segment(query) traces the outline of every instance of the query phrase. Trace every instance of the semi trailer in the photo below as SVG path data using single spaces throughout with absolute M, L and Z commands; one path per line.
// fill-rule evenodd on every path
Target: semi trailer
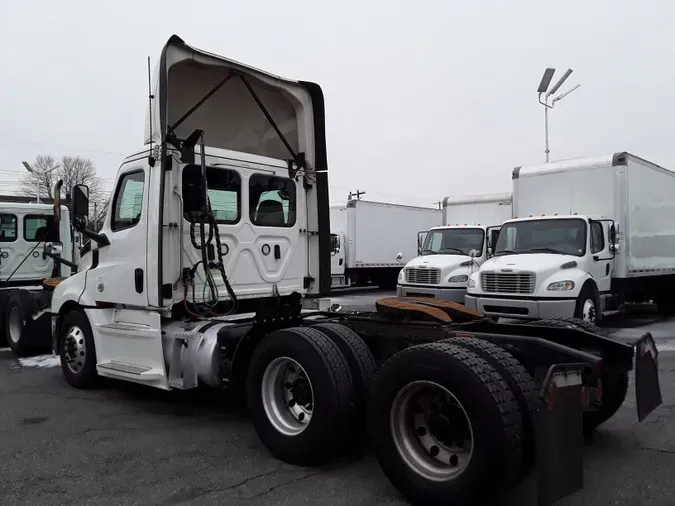
M 332 284 L 333 288 L 341 288 L 371 284 L 386 289 L 395 289 L 400 269 L 417 254 L 417 235 L 420 230 L 426 230 L 441 223 L 441 210 L 437 209 L 353 199 L 344 204 L 331 204 L 330 213 L 331 241 L 331 264 Z
M 469 281 L 466 303 L 470 307 L 494 316 L 530 319 L 553 317 L 577 317 L 596 323 L 605 315 L 616 311 L 626 302 L 654 302 L 663 316 L 675 316 L 675 228 L 672 218 L 675 207 L 675 172 L 625 152 L 618 152 L 611 155 L 559 161 L 513 169 L 513 219 L 504 223 L 492 259 L 484 263 Z
M 661 403 L 655 342 L 649 333 L 629 345 L 612 339 L 578 321 L 550 320 L 527 325 L 499 324 L 452 302 L 400 297 L 381 299 L 373 313 L 330 311 L 323 296 L 331 289 L 329 206 L 323 92 L 317 83 L 284 79 L 188 45 L 173 35 L 162 50 L 150 99 L 146 145 L 121 163 L 108 213 L 99 233 L 85 229 L 89 192 L 83 184 L 73 187 L 72 215 L 75 228 L 92 241 L 81 270 L 57 283 L 51 298 L 52 343 L 66 381 L 75 388 L 93 388 L 105 377 L 167 390 L 206 387 L 244 391 L 253 425 L 266 448 L 278 458 L 296 465 L 315 465 L 329 461 L 360 444 L 366 430 L 385 475 L 411 504 L 471 505 L 521 490 L 524 494 L 517 504 L 547 504 L 582 487 L 582 436 L 610 418 L 624 402 L 629 371 L 635 371 L 638 418 L 642 420 Z
M 512 196 L 509 192 L 500 194 L 476 195 L 461 197 L 446 197 L 443 201 L 443 226 L 433 228 L 425 233 L 417 257 L 408 262 L 400 272 L 397 287 L 397 295 L 404 296 L 427 297 L 463 303 L 469 276 L 474 272 L 491 256 L 498 237 L 501 224 L 512 217 Z

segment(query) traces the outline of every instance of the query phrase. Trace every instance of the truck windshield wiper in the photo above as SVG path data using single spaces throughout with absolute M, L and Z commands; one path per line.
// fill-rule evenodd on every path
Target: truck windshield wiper
M 453 251 L 451 252 L 456 252 L 463 255 L 467 254 L 463 251 L 464 250 L 449 247 L 450 248 L 441 248 L 438 253 L 446 252 Z
M 562 251 L 553 248 L 543 247 L 539 247 L 537 248 L 529 248 L 525 250 L 522 250 L 522 252 L 540 252 L 565 255 L 566 253 Z
M 499 256 L 513 254 L 518 254 L 518 252 L 508 249 L 504 249 L 506 250 L 503 250 L 495 252 L 494 257 Z
M 435 252 L 431 250 L 427 249 L 421 251 L 421 255 L 429 255 L 438 254 L 438 252 Z

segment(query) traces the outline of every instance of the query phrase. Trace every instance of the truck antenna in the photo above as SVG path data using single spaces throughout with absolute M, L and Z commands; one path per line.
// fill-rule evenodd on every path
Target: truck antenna
M 155 160 L 153 154 L 153 143 L 152 102 L 154 96 L 152 92 L 151 60 L 149 55 L 147 59 L 148 63 L 148 86 L 149 108 L 149 124 L 150 146 L 150 150 L 149 163 L 151 167 L 155 165 Z

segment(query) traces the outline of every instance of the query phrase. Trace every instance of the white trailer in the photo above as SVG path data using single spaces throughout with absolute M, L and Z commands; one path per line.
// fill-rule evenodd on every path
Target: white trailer
M 331 275 L 333 288 L 342 288 L 357 285 L 364 285 L 370 282 L 383 288 L 394 288 L 399 272 L 406 262 L 417 255 L 418 244 L 417 239 L 419 232 L 441 224 L 442 212 L 437 209 L 368 201 L 353 199 L 344 204 L 331 205 L 330 213 L 332 249 L 331 254 Z
M 0 204 L 0 346 L 8 345 L 15 354 L 24 355 L 37 348 L 49 348 L 52 340 L 44 338 L 51 326 L 48 311 L 39 312 L 49 307 L 54 282 L 44 280 L 54 280 L 62 275 L 62 264 L 74 264 L 79 250 L 74 247 L 68 208 L 57 203 L 60 208 L 60 219 L 56 219 L 53 205 L 32 203 L 1 203 Z M 58 255 L 62 262 L 54 262 L 53 255 Z M 63 274 L 70 275 L 67 268 Z
M 469 282 L 467 305 L 492 315 L 531 319 L 562 316 L 583 318 L 590 321 L 598 321 L 603 312 L 615 311 L 624 302 L 655 302 L 663 315 L 675 315 L 675 298 L 672 293 L 675 283 L 675 173 L 631 154 L 620 152 L 612 155 L 559 161 L 528 167 L 519 167 L 513 170 L 514 219 L 503 225 L 493 259 L 485 263 Z
M 496 242 L 501 224 L 512 217 L 512 193 L 499 193 L 497 194 L 475 195 L 456 198 L 446 197 L 443 201 L 443 226 L 433 228 L 421 238 L 419 256 L 410 261 L 400 273 L 397 288 L 397 295 L 412 297 L 428 297 L 463 303 L 469 276 L 491 255 L 491 250 Z

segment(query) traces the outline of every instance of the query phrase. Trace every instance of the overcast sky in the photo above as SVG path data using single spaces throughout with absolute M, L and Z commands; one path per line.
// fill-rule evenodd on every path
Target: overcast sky
M 525 1 L 385 0 L 325 2 L 259 0 L 255 2 L 196 0 L 189 2 L 158 0 L 98 2 L 69 0 L 16 2 L 0 0 L 0 193 L 5 193 L 22 172 L 21 161 L 40 154 L 88 156 L 111 187 L 121 158 L 142 146 L 147 100 L 147 55 L 155 65 L 165 41 L 175 32 L 188 44 L 256 66 L 283 77 L 318 82 L 325 92 L 328 153 L 332 201 L 344 201 L 349 190 L 364 189 L 370 199 L 428 206 L 445 196 L 510 191 L 510 171 L 514 166 L 544 161 L 544 113 L 535 91 L 546 66 L 558 68 L 558 77 L 568 66 L 575 71 L 561 90 L 578 83 L 582 86 L 555 107 L 550 116 L 551 159 L 607 154 L 625 150 L 675 170 L 675 67 L 671 61 L 675 46 L 675 2 L 664 0 Z

